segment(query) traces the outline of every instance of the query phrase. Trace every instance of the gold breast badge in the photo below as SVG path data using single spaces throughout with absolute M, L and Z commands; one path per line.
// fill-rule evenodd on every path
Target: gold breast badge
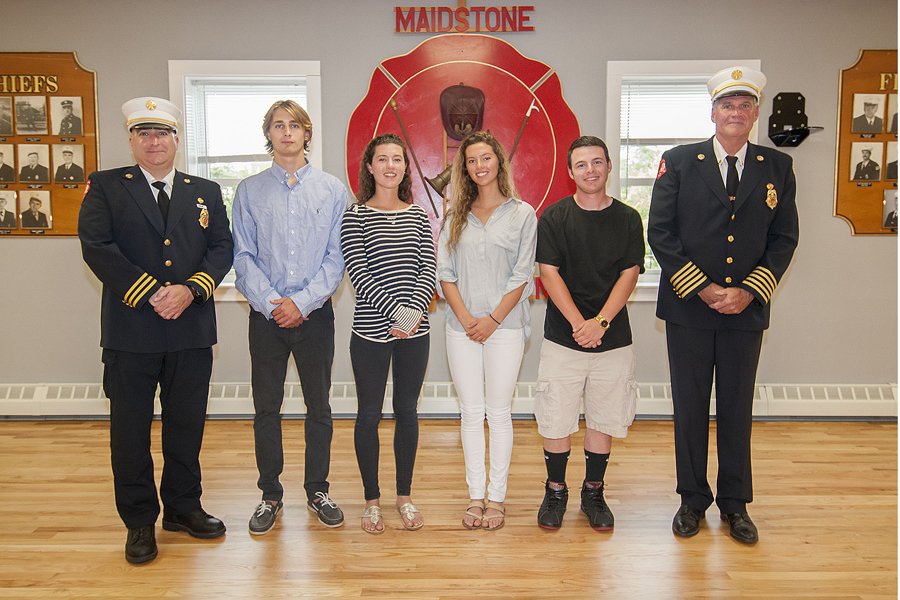
M 209 212 L 206 206 L 199 202 L 196 206 L 201 209 L 199 217 L 199 223 L 201 227 L 205 229 L 208 228 L 209 222 Z M 202 198 L 198 200 L 202 203 Z
M 772 183 L 767 184 L 768 189 L 767 193 L 766 202 L 770 209 L 774 209 L 777 204 L 777 194 Z

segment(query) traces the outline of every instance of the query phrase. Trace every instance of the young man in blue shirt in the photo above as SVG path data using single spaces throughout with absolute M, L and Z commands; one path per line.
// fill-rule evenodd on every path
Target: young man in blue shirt
M 329 396 L 334 348 L 334 314 L 330 298 L 343 278 L 344 263 L 340 245 L 340 225 L 347 203 L 347 189 L 338 179 L 313 167 L 305 157 L 312 137 L 312 124 L 305 110 L 292 100 L 276 101 L 265 115 L 263 126 L 267 149 L 274 159 L 270 168 L 239 183 L 233 208 L 236 287 L 250 302 L 249 335 L 255 415 L 254 422 L 255 448 L 262 500 L 249 522 L 250 534 L 261 535 L 270 531 L 283 507 L 283 488 L 279 480 L 284 465 L 280 416 L 288 359 L 293 353 L 307 410 L 305 425 L 305 487 L 309 507 L 328 528 L 343 525 L 343 511 L 328 497 L 330 452 L 333 429 Z

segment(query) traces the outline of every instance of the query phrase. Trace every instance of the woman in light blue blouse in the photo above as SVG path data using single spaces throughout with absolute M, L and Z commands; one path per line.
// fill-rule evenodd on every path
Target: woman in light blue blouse
M 445 219 L 438 245 L 438 279 L 447 304 L 445 319 L 448 362 L 460 404 L 462 441 L 470 500 L 462 524 L 469 529 L 499 530 L 505 523 L 505 500 L 513 440 L 511 405 L 526 340 L 530 333 L 529 296 L 535 287 L 533 281 L 537 219 L 533 208 L 517 198 L 506 153 L 497 140 L 489 132 L 474 132 L 464 139 L 453 162 L 451 211 Z M 490 429 L 490 455 L 489 486 L 485 464 L 485 415 Z
M 435 277 L 435 254 L 429 221 L 424 210 L 412 202 L 410 169 L 405 147 L 396 134 L 382 134 L 368 144 L 361 160 L 357 201 L 344 215 L 341 232 L 341 243 L 348 274 L 357 294 L 350 345 L 350 354 L 358 400 L 358 415 L 355 426 L 354 439 L 358 464 L 363 481 L 366 505 L 360 526 L 368 533 L 379 534 L 384 531 L 378 478 L 379 450 L 378 426 L 381 418 L 389 368 L 393 374 L 394 450 L 396 470 L 397 509 L 405 529 L 419 530 L 425 522 L 410 498 L 418 437 L 417 405 L 427 366 L 429 347 L 427 308 L 433 297 Z

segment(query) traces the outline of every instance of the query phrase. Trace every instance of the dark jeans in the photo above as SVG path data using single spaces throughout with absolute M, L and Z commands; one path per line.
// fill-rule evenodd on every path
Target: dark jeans
M 333 430 L 329 396 L 334 349 L 334 314 L 330 299 L 321 308 L 310 313 L 308 320 L 294 328 L 282 328 L 259 312 L 251 310 L 249 321 L 249 344 L 252 372 L 251 377 L 255 412 L 254 423 L 255 451 L 259 475 L 258 484 L 264 500 L 280 501 L 283 496 L 283 488 L 279 480 L 284 466 L 282 439 L 281 416 L 288 359 L 292 353 L 297 368 L 306 409 L 305 427 L 305 470 L 304 487 L 308 498 L 312 500 L 316 492 L 328 493 L 329 485 L 327 481 L 330 463 L 330 452 Z
M 116 503 L 120 517 L 129 529 L 154 524 L 160 514 L 151 451 L 151 427 L 156 389 L 160 388 L 162 431 L 162 451 L 164 462 L 159 495 L 167 512 L 178 516 L 200 507 L 201 477 L 199 458 L 205 423 L 213 356 L 211 347 L 164 353 L 135 353 L 104 349 L 102 355 L 104 366 L 103 381 L 104 391 L 110 401 L 110 445 Z
M 708 330 L 685 327 L 666 322 L 668 354 L 673 398 L 677 485 L 676 491 L 682 497 L 682 503 L 704 511 L 713 503 L 713 496 L 707 477 L 710 396 L 715 373 L 718 465 L 716 503 L 725 514 L 743 513 L 753 498 L 751 460 L 752 406 L 763 331 Z
M 358 416 L 355 424 L 354 439 L 358 464 L 363 481 L 366 501 L 380 498 L 378 471 L 380 449 L 378 427 L 382 415 L 388 371 L 392 367 L 393 379 L 393 394 L 392 398 L 395 426 L 393 443 L 395 457 L 397 496 L 409 496 L 417 449 L 418 435 L 417 406 L 423 383 L 429 355 L 429 335 L 383 343 L 369 341 L 352 332 L 350 344 L 350 354 L 358 398 Z

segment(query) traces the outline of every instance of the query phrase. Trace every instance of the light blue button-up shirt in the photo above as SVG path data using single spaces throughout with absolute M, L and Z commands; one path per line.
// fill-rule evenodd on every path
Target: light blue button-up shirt
M 243 180 L 237 188 L 232 215 L 236 287 L 247 299 L 251 307 L 269 318 L 275 306 L 270 301 L 289 296 L 305 317 L 322 306 L 334 293 L 343 278 L 344 264 L 340 243 L 341 220 L 347 205 L 347 189 L 336 177 L 318 170 L 308 163 L 294 174 L 298 180 L 293 187 L 288 186 L 289 172 L 273 162 L 271 168 Z
M 467 310 L 473 317 L 480 318 L 488 315 L 499 305 L 504 295 L 526 283 L 519 301 L 498 327 L 504 329 L 525 329 L 526 339 L 530 333 L 530 315 L 528 299 L 534 291 L 534 270 L 537 234 L 537 218 L 533 208 L 522 200 L 510 199 L 494 210 L 486 224 L 470 213 L 457 245 L 452 252 L 447 249 L 449 226 L 443 228 L 438 242 L 437 263 L 437 280 L 456 283 Z M 461 333 L 466 331 L 447 303 L 445 311 L 445 325 Z

